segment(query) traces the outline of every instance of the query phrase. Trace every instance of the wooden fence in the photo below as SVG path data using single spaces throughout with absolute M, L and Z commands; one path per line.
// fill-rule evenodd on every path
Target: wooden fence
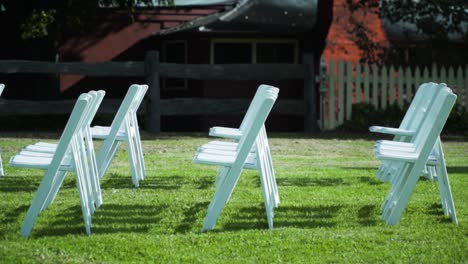
M 331 130 L 351 119 L 352 115 L 352 105 L 359 103 L 367 103 L 371 104 L 378 109 L 385 109 L 392 104 L 397 104 L 401 107 L 410 102 L 420 84 L 427 82 L 433 82 L 446 83 L 458 96 L 456 108 L 459 110 L 468 110 L 468 64 L 465 68 L 443 67 L 438 68 L 434 66 L 430 69 L 417 67 L 413 69 L 409 67 L 379 67 L 375 65 L 362 64 L 354 64 L 350 62 L 338 61 L 330 60 L 327 69 L 322 72 L 320 78 L 320 128 L 323 130 Z
M 300 79 L 304 81 L 304 99 L 293 100 L 279 99 L 272 111 L 276 113 L 304 116 L 304 131 L 309 132 L 318 131 L 318 113 L 315 106 L 318 101 L 318 95 L 315 87 L 312 54 L 303 54 L 303 64 L 229 64 L 217 65 L 183 64 L 160 63 L 158 51 L 149 51 L 144 62 L 106 62 L 94 63 L 23 61 L 6 60 L 0 61 L 0 73 L 12 74 L 18 73 L 71 74 L 91 76 L 135 76 L 144 77 L 145 81 L 149 86 L 145 102 L 141 108 L 147 115 L 147 130 L 156 133 L 161 132 L 161 115 L 173 116 L 178 115 L 243 114 L 250 103 L 250 99 L 218 99 L 196 98 L 179 98 L 161 99 L 160 78 L 164 77 L 206 80 L 269 80 Z M 21 101 L 0 99 L 0 115 L 25 114 L 57 114 L 70 113 L 75 101 Z M 120 104 L 120 100 L 109 100 L 105 99 L 99 113 L 115 113 Z

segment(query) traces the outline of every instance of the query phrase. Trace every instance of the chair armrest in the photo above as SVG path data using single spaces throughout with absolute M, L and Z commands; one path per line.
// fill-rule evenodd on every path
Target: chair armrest
M 397 128 L 386 127 L 378 126 L 371 126 L 370 128 L 369 126 L 369 131 L 377 133 L 390 134 L 394 135 L 407 136 L 414 136 L 415 132 L 415 131 L 408 130 Z
M 221 127 L 212 127 L 209 132 L 209 136 L 219 137 L 226 138 L 234 139 L 238 140 L 242 136 L 242 132 L 238 129 L 237 128 Z

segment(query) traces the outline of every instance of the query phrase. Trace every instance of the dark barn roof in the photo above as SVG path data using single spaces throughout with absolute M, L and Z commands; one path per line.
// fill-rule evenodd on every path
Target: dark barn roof
M 244 0 L 238 2 L 234 8 L 199 18 L 194 20 L 166 30 L 162 30 L 154 33 L 162 35 L 185 31 L 214 32 L 247 32 L 286 33 L 294 33 L 310 31 L 316 24 L 317 18 L 318 0 L 304 0 L 306 1 L 292 0 L 288 1 L 284 0 Z

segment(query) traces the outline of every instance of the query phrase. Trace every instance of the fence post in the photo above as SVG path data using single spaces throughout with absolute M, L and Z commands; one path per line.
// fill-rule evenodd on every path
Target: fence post
M 160 87 L 158 66 L 159 62 L 159 51 L 150 51 L 146 53 L 145 62 L 145 74 L 146 82 L 148 85 L 147 115 L 148 122 L 146 127 L 149 132 L 156 133 L 160 133 L 161 129 L 161 106 Z
M 317 91 L 315 83 L 315 71 L 314 58 L 313 54 L 303 54 L 304 75 L 304 98 L 305 102 L 304 125 L 304 132 L 309 133 L 316 132 L 318 131 L 317 116 L 317 104 L 318 102 Z

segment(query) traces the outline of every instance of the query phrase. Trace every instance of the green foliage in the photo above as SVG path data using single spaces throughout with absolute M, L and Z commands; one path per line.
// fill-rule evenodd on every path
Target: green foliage
M 418 31 L 429 37 L 431 41 L 448 39 L 449 34 L 457 34 L 464 35 L 465 39 L 468 40 L 468 31 L 466 28 L 468 20 L 467 4 L 466 0 L 421 0 L 417 1 L 411 0 L 402 0 L 398 1 L 388 0 L 382 0 L 381 16 L 393 23 L 401 22 L 407 22 L 416 25 Z
M 448 131 L 447 132 L 452 134 L 468 136 L 468 112 L 464 110 L 453 109 L 451 113 L 444 128 L 444 131 Z
M 407 110 L 408 104 L 401 108 L 396 104 L 389 105 L 386 109 L 376 109 L 373 104 L 363 103 L 362 103 L 352 105 L 352 111 L 351 120 L 346 121 L 343 125 L 336 129 L 340 131 L 355 132 L 367 132 L 369 127 L 375 125 L 391 127 L 399 127 L 400 124 Z M 457 107 L 454 107 L 444 127 L 443 132 L 452 135 L 468 135 L 468 112 Z
M 407 107 L 405 107 L 402 109 L 396 104 L 389 105 L 385 110 L 380 109 L 376 109 L 374 105 L 367 103 L 361 103 L 352 105 L 352 111 L 351 120 L 346 121 L 343 125 L 337 129 L 352 132 L 367 132 L 369 127 L 369 126 L 376 125 L 394 127 L 398 127 L 403 117 Z
M 84 32 L 95 26 L 96 21 L 100 18 L 100 11 L 108 7 L 119 8 L 128 12 L 130 19 L 138 6 L 153 6 L 153 0 L 80 0 L 58 1 L 32 1 L 0 0 L 0 4 L 4 9 L 0 15 L 9 18 L 10 27 L 17 27 L 23 40 L 49 38 L 55 45 L 59 44 L 63 37 L 68 34 L 78 34 Z
M 268 231 L 258 174 L 253 171 L 244 171 L 232 196 L 222 213 L 214 231 L 205 233 L 200 232 L 208 204 L 214 192 L 216 167 L 191 164 L 195 148 L 211 139 L 189 135 L 164 135 L 156 137 L 143 134 L 143 145 L 148 174 L 138 190 L 132 187 L 126 152 L 120 150 L 101 183 L 104 203 L 94 214 L 91 237 L 85 234 L 74 174 L 68 175 L 54 202 L 40 214 L 29 240 L 19 237 L 20 227 L 44 172 L 40 170 L 16 169 L 5 164 L 6 176 L 0 178 L 0 258 L 2 263 L 402 263 L 466 263 L 468 220 L 468 180 L 468 142 L 444 142 L 444 151 L 459 221 L 455 226 L 443 215 L 436 183 L 425 180 L 419 181 L 400 223 L 395 226 L 386 226 L 380 218 L 380 207 L 390 186 L 379 181 L 374 175 L 379 163 L 372 155 L 373 140 L 364 139 L 308 138 L 281 134 L 269 136 L 282 204 L 275 211 L 275 228 Z M 26 145 L 38 141 L 50 141 L 51 135 L 37 135 L 24 138 L 2 138 L 0 142 L 4 162 Z
M 48 27 L 54 22 L 56 10 L 39 10 L 33 9 L 30 15 L 21 26 L 22 33 L 21 35 L 22 39 L 32 39 L 46 37 L 48 34 Z
M 433 63 L 444 65 L 465 65 L 464 56 L 457 56 L 447 47 L 461 48 L 455 44 L 451 43 L 450 37 L 456 36 L 462 42 L 468 42 L 468 16 L 466 0 L 398 0 L 346 0 L 346 7 L 350 13 L 347 30 L 351 35 L 354 42 L 360 50 L 361 62 L 391 65 L 422 65 L 429 66 Z M 425 41 L 410 39 L 401 43 L 395 42 L 388 46 L 373 39 L 374 33 L 369 25 L 367 17 L 368 14 L 380 16 L 380 18 L 393 24 L 401 22 L 415 25 L 418 32 L 428 40 Z M 405 42 L 417 44 L 409 47 Z M 406 57 L 411 54 L 410 58 Z

